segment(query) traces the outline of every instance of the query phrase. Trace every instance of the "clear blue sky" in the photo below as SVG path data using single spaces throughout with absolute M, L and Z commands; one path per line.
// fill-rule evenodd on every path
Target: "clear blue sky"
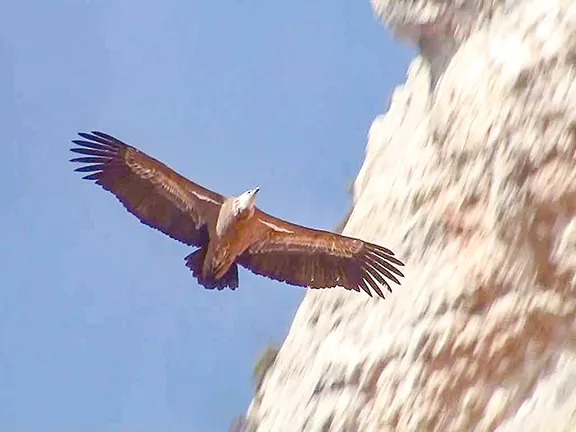
M 190 249 L 137 222 L 111 195 L 74 174 L 69 146 L 77 131 L 102 130 L 141 148 L 191 179 L 225 194 L 235 194 L 259 185 L 258 205 L 267 212 L 313 227 L 331 229 L 343 218 L 348 204 L 345 183 L 354 178 L 363 160 L 367 132 L 374 117 L 385 110 L 391 88 L 403 80 L 411 50 L 391 42 L 386 29 L 373 16 L 368 0 L 324 0 L 283 3 L 249 0 L 224 2 L 185 0 L 159 2 L 54 0 L 49 2 L 8 2 L 0 15 L 1 222 L 0 268 L 0 431 L 155 431 L 224 432 L 233 416 L 244 412 L 252 396 L 251 373 L 254 360 L 264 345 L 284 338 L 304 291 L 241 271 L 239 291 L 211 292 L 197 285 L 182 261 Z

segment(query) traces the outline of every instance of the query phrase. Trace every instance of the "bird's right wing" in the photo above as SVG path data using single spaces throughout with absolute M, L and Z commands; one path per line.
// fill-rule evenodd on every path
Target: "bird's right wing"
M 395 266 L 404 266 L 402 262 L 393 256 L 393 252 L 384 247 L 353 238 L 330 232 L 305 227 L 276 218 L 256 209 L 254 216 L 254 225 L 251 232 L 251 244 L 238 258 L 239 263 L 254 273 L 294 285 L 315 288 L 329 288 L 338 286 L 357 291 L 363 290 L 372 297 L 370 289 L 374 290 L 380 297 L 384 297 L 379 285 L 383 285 L 391 292 L 388 280 L 400 284 L 397 276 L 404 276 Z
M 70 161 L 87 164 L 76 169 L 75 171 L 91 173 L 82 178 L 94 181 L 104 189 L 112 193 L 118 198 L 128 211 L 140 219 L 142 223 L 159 230 L 165 234 L 188 245 L 201 246 L 208 241 L 207 222 L 215 221 L 223 201 L 223 197 L 188 180 L 157 160 L 111 136 L 101 132 L 94 131 L 90 134 L 78 133 L 85 140 L 72 140 L 78 146 L 70 151 L 84 155 Z

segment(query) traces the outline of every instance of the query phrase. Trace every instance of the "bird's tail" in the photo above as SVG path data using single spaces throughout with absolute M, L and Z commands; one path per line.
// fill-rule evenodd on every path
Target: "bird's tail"
M 194 277 L 196 277 L 199 283 L 208 289 L 216 289 L 221 290 L 228 287 L 234 291 L 238 286 L 239 281 L 238 276 L 238 268 L 236 263 L 233 263 L 224 275 L 220 278 L 216 279 L 211 275 L 206 278 L 203 277 L 202 271 L 205 258 L 206 257 L 207 247 L 203 247 L 185 257 L 185 265 L 191 270 Z

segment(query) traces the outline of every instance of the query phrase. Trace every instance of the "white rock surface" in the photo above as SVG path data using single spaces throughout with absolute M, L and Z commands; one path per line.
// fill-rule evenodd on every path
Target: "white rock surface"
M 406 262 L 404 281 L 385 301 L 340 289 L 308 292 L 280 352 L 250 407 L 249 416 L 260 425 L 257 431 L 565 431 L 576 430 L 576 200 L 576 2 L 569 0 L 498 1 L 494 0 L 418 1 L 373 0 L 374 9 L 396 33 L 419 44 L 422 54 L 411 65 L 405 85 L 395 90 L 389 112 L 375 119 L 370 130 L 365 162 L 355 182 L 355 206 L 343 233 L 385 244 Z

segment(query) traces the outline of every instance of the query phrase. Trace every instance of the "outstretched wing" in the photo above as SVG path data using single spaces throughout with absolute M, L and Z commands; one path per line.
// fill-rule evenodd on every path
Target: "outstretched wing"
M 208 241 L 207 223 L 216 219 L 223 200 L 222 196 L 204 188 L 188 180 L 157 160 L 111 136 L 101 132 L 94 131 L 90 133 L 78 133 L 85 140 L 72 140 L 78 146 L 70 151 L 84 155 L 70 161 L 86 164 L 74 170 L 80 172 L 88 172 L 84 179 L 93 180 L 104 189 L 110 191 L 118 198 L 128 211 L 140 219 L 144 224 L 157 229 L 169 236 L 188 245 L 201 246 Z
M 372 297 L 371 287 L 381 298 L 385 298 L 378 285 L 382 285 L 392 292 L 388 280 L 401 284 L 396 276 L 404 276 L 395 266 L 404 266 L 402 262 L 393 256 L 393 252 L 381 246 L 333 233 L 304 227 L 281 220 L 256 209 L 254 216 L 254 228 L 251 234 L 251 243 L 244 253 L 238 257 L 238 263 L 257 274 L 294 285 L 315 288 L 328 288 L 339 286 L 359 292 L 361 288 Z

